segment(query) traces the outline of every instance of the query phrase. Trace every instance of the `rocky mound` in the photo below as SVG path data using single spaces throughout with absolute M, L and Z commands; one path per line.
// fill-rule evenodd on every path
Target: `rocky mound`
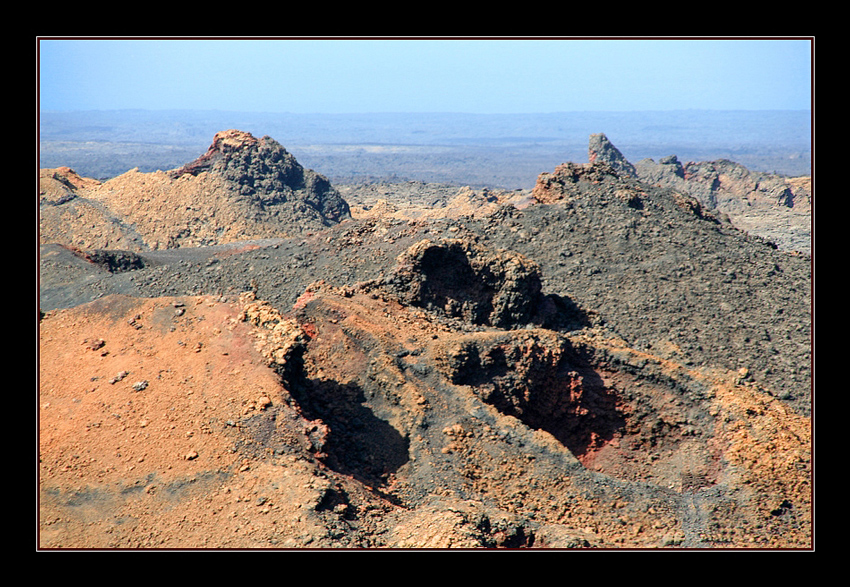
M 98 180 L 82 177 L 68 167 L 61 167 L 56 169 L 40 169 L 39 174 L 39 205 L 60 205 L 77 197 L 78 193 L 88 188 L 94 188 L 101 184 Z
M 589 149 L 589 162 L 605 162 L 618 174 L 625 177 L 635 177 L 648 184 L 668 188 L 695 199 L 705 208 L 727 216 L 735 226 L 752 234 L 766 238 L 783 249 L 811 254 L 811 209 L 812 201 L 811 178 L 788 178 L 774 174 L 751 171 L 739 164 L 726 160 L 681 163 L 675 155 L 662 158 L 657 163 L 651 159 L 644 159 L 632 165 L 604 134 L 591 135 Z
M 565 163 L 551 173 L 541 173 L 532 195 L 547 206 L 533 206 L 503 222 L 510 231 L 492 239 L 494 246 L 512 249 L 535 259 L 543 268 L 552 292 L 566 294 L 582 307 L 602 315 L 608 325 L 632 345 L 672 359 L 758 371 L 761 382 L 793 402 L 805 414 L 810 406 L 811 369 L 811 266 L 809 257 L 783 252 L 775 244 L 737 229 L 726 215 L 703 206 L 697 199 L 674 190 L 657 188 L 636 178 L 621 177 L 605 162 L 583 164 Z
M 42 243 L 58 243 L 81 248 L 124 248 L 132 250 L 153 250 L 192 246 L 208 246 L 246 239 L 281 237 L 324 228 L 350 217 L 348 205 L 324 177 L 301 166 L 279 143 L 268 137 L 258 139 L 242 131 L 229 130 L 217 134 L 207 152 L 194 161 L 178 169 L 166 172 L 144 173 L 134 170 L 104 182 L 72 182 L 70 174 L 57 170 L 44 170 L 54 183 L 43 185 L 40 197 L 40 238 Z M 55 182 L 66 187 L 59 197 L 52 196 Z

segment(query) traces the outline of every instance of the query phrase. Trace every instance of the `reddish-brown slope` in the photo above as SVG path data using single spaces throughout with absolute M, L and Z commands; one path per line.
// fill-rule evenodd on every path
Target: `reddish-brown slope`
M 350 289 L 315 283 L 286 316 L 250 294 L 230 303 L 203 297 L 138 300 L 112 296 L 78 308 L 48 313 L 41 322 L 39 419 L 40 427 L 40 546 L 45 548 L 344 547 L 810 547 L 810 430 L 806 421 L 739 375 L 693 369 L 636 352 L 592 329 L 568 337 L 545 329 L 504 330 L 468 324 L 404 303 L 377 281 Z

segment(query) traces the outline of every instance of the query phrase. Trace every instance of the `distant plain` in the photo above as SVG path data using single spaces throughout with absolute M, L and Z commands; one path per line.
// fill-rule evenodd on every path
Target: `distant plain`
M 87 177 L 106 179 L 136 168 L 144 172 L 177 168 L 205 152 L 216 132 L 232 128 L 275 139 L 297 158 L 299 162 L 338 183 L 381 181 L 417 181 L 511 189 L 531 189 L 538 175 L 564 162 L 586 163 L 588 138 L 592 133 L 605 133 L 631 162 L 675 155 L 682 161 L 732 160 L 754 170 L 793 176 L 811 175 L 812 163 L 811 111 L 711 111 L 693 110 L 638 112 L 573 112 L 538 114 L 381 113 L 375 114 L 308 114 L 207 111 L 167 111 L 123 110 L 39 113 L 39 168 L 66 166 Z

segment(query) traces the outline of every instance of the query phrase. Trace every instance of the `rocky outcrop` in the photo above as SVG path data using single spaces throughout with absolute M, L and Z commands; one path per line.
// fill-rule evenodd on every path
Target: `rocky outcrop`
M 618 181 L 620 176 L 613 167 L 603 161 L 596 161 L 586 164 L 577 164 L 570 161 L 557 166 L 553 172 L 544 172 L 539 175 L 531 194 L 535 202 L 545 204 L 580 196 L 582 189 L 586 189 L 588 185 L 597 185 L 604 182 L 610 183 Z
M 518 419 L 531 428 L 548 432 L 581 460 L 601 449 L 625 424 L 620 397 L 616 397 L 600 383 L 598 376 L 573 346 L 568 337 L 543 329 L 534 329 L 520 334 L 491 333 L 484 335 L 469 335 L 442 348 L 436 362 L 442 374 L 455 385 L 469 385 L 478 398 L 497 409 L 501 413 Z
M 530 321 L 541 296 L 540 268 L 534 263 L 510 251 L 490 251 L 458 238 L 439 242 L 423 241 L 413 246 L 398 258 L 399 266 L 390 282 L 395 286 L 393 290 L 407 304 L 440 311 L 448 316 L 461 319 L 472 324 L 504 328 L 519 324 L 524 325 Z
M 636 176 L 648 184 L 668 188 L 696 199 L 704 207 L 727 215 L 734 224 L 749 233 L 762 236 L 775 243 L 783 249 L 811 253 L 811 217 L 812 205 L 811 178 L 789 178 L 769 173 L 752 171 L 737 163 L 724 159 L 713 161 L 681 163 L 674 154 L 658 160 L 645 159 L 635 163 Z
M 637 174 L 635 168 L 610 141 L 605 134 L 599 133 L 590 135 L 588 151 L 588 160 L 590 163 L 599 162 L 603 162 L 609 165 L 619 174 L 636 178 Z
M 98 186 L 100 182 L 94 179 L 81 177 L 73 170 L 67 167 L 61 167 L 53 169 L 40 169 L 39 174 L 39 204 L 59 205 L 74 199 L 79 191 Z
M 62 244 L 82 248 L 125 248 L 133 250 L 150 250 L 217 245 L 245 239 L 283 237 L 325 228 L 351 217 L 348 205 L 324 177 L 303 167 L 279 144 L 268 136 L 258 139 L 247 133 L 232 130 L 218 133 L 206 153 L 194 161 L 178 169 L 166 172 L 141 173 L 135 169 L 104 182 L 59 182 L 52 176 L 44 177 L 40 213 L 41 242 Z
M 685 191 L 698 199 L 705 205 L 712 208 L 727 208 L 731 210 L 745 206 L 762 204 L 770 206 L 792 208 L 810 208 L 810 194 L 800 182 L 791 182 L 786 178 L 772 174 L 752 171 L 737 163 L 727 160 L 681 163 L 675 155 L 662 158 L 657 164 L 651 159 L 639 161 L 636 165 L 639 176 L 642 180 L 653 184 Z
M 233 192 L 263 209 L 288 203 L 292 206 L 299 205 L 313 210 L 322 224 L 336 223 L 350 216 L 348 206 L 324 176 L 302 167 L 278 142 L 267 136 L 257 139 L 248 133 L 236 130 L 228 130 L 216 134 L 207 152 L 194 161 L 169 173 L 175 181 L 186 174 L 197 176 L 204 172 L 221 175 L 232 187 Z
M 465 239 L 442 239 L 435 241 L 425 239 L 410 247 L 398 257 L 396 267 L 390 276 L 375 283 L 404 304 L 429 310 L 473 326 L 486 326 L 504 329 L 515 329 L 535 325 L 562 326 L 579 320 L 576 312 L 571 313 L 569 301 L 558 296 L 544 295 L 542 291 L 540 267 L 529 259 L 512 251 L 490 249 Z

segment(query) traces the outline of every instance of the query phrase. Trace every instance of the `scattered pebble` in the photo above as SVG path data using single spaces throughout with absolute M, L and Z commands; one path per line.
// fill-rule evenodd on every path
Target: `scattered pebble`
M 116 376 L 109 380 L 109 384 L 114 384 L 122 380 L 127 376 L 129 375 L 129 372 L 125 371 L 120 371 Z
M 90 340 L 87 339 L 83 342 L 86 348 L 93 351 L 101 349 L 106 344 L 104 340 L 100 339 Z

